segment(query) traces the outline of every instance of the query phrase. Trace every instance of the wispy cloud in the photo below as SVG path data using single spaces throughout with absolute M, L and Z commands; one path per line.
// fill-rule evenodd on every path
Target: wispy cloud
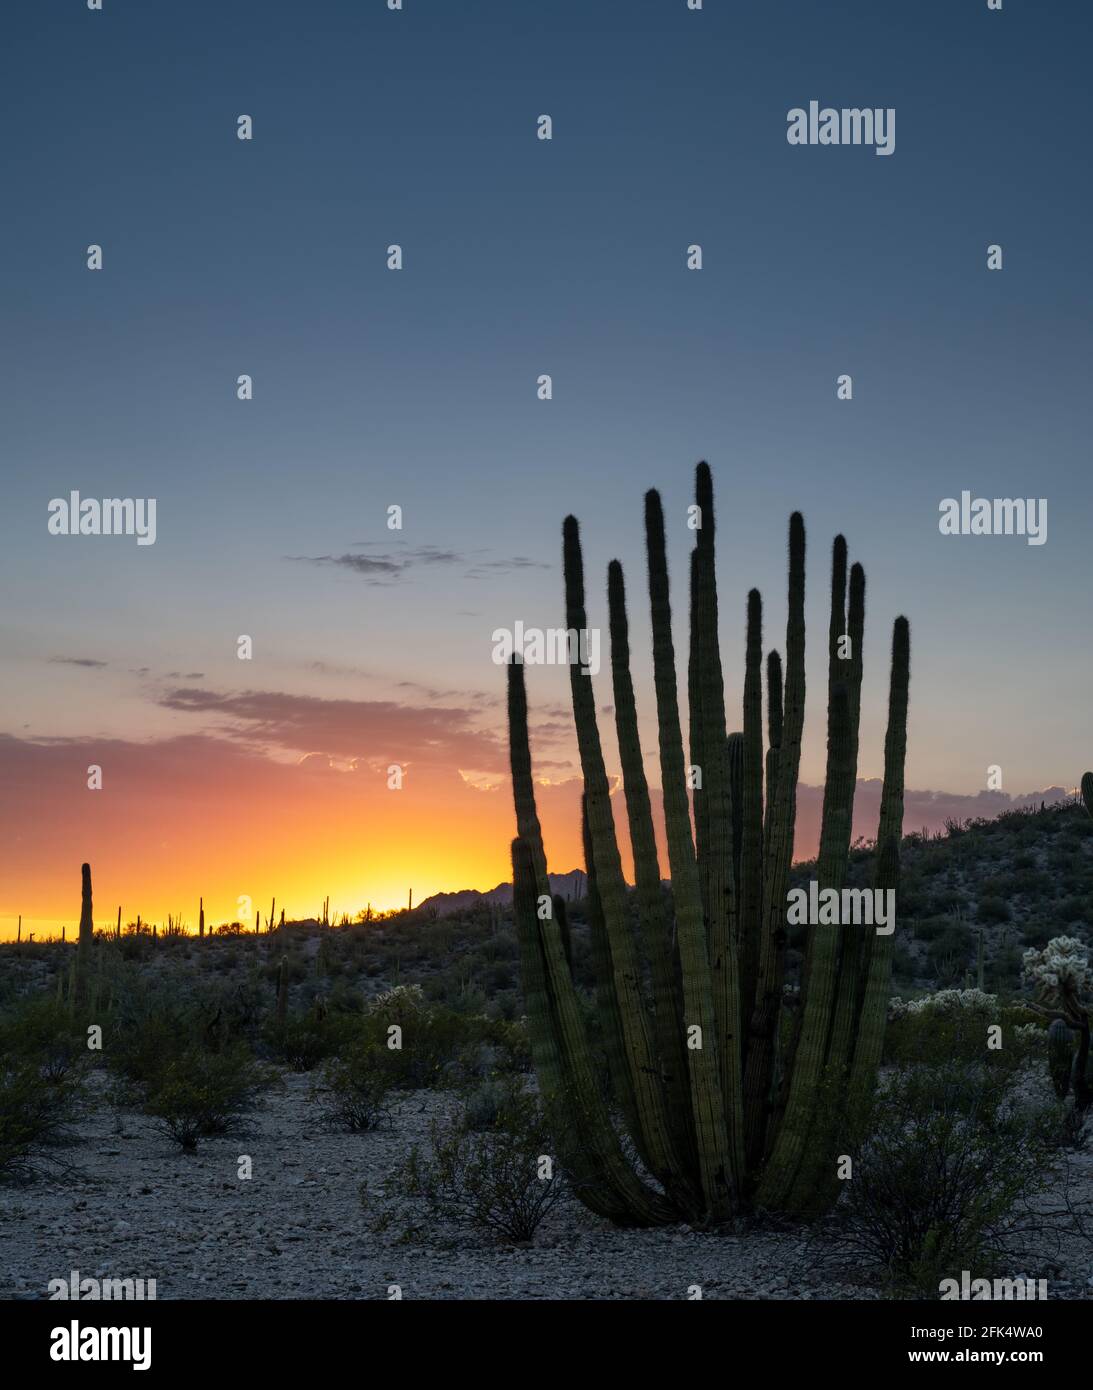
M 109 664 L 101 660 L 86 658 L 59 656 L 49 658 L 50 663 L 59 664 L 66 664 L 89 669 L 99 669 L 104 668 Z
M 302 556 L 286 556 L 290 561 L 322 567 L 343 568 L 373 584 L 388 584 L 398 581 L 414 568 L 435 566 L 464 567 L 464 578 L 473 579 L 531 569 L 550 569 L 548 565 L 525 556 L 500 557 L 491 559 L 478 559 L 489 551 L 473 550 L 468 554 L 432 545 L 379 550 L 374 549 L 376 543 L 360 542 L 353 549 L 340 555 Z
M 166 692 L 158 702 L 164 707 L 184 713 L 212 716 L 228 722 L 223 731 L 240 741 L 307 754 L 320 753 L 341 759 L 368 761 L 382 759 L 494 771 L 503 770 L 508 764 L 499 735 L 476 726 L 482 711 L 476 706 L 449 705 L 413 706 L 391 701 L 328 699 L 269 691 L 225 693 L 182 687 Z

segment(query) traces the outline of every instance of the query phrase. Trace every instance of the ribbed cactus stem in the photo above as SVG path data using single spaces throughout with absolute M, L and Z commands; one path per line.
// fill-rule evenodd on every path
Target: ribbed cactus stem
M 771 1094 L 776 1034 L 782 1002 L 786 932 L 786 897 L 793 846 L 796 794 L 804 716 L 805 688 L 804 654 L 805 532 L 802 516 L 794 512 L 789 521 L 789 581 L 783 728 L 764 861 L 762 927 L 756 995 L 749 1028 L 745 1090 L 748 1165 L 757 1171 L 764 1155 L 772 1106 Z
M 553 894 L 552 899 L 554 917 L 560 936 L 566 965 L 572 973 L 572 950 L 571 933 L 565 901 L 560 894 Z
M 696 858 L 700 866 L 708 866 L 710 841 L 705 743 L 699 669 L 700 636 L 699 629 L 699 553 L 696 548 L 690 556 L 690 614 L 687 680 L 689 739 L 689 769 Z M 708 927 L 710 909 L 708 874 L 700 871 L 699 882 L 704 916 Z
M 588 825 L 609 947 L 634 1105 L 633 1113 L 628 1116 L 634 1141 L 654 1175 L 669 1189 L 686 1180 L 683 1156 L 676 1150 L 640 983 L 641 971 L 630 925 L 626 886 L 615 831 L 608 780 L 597 726 L 595 698 L 590 676 L 583 671 L 576 651 L 570 659 L 570 685 L 580 758 L 584 776 Z M 579 635 L 587 630 L 582 556 L 577 520 L 570 515 L 563 524 L 563 570 L 565 590 L 566 629 Z
M 743 832 L 744 758 L 744 734 L 738 731 L 727 735 L 725 747 L 732 811 L 732 836 L 734 885 L 739 917 L 740 907 L 740 873 Z
M 636 1177 L 622 1153 L 599 1087 L 571 977 L 553 933 L 541 932 L 538 905 L 549 892 L 545 854 L 535 802 L 523 665 L 515 660 L 508 668 L 508 705 L 510 760 L 517 825 L 522 829 L 512 844 L 515 928 L 519 948 L 530 1044 L 541 1092 L 561 1159 L 587 1207 L 623 1225 L 649 1225 L 671 1220 L 675 1209 Z
M 1093 817 L 1093 772 L 1087 771 L 1082 775 L 1080 786 L 1081 795 L 1085 806 L 1088 813 Z
M 809 924 L 800 1038 L 786 1065 L 790 1075 L 788 1099 L 759 1193 L 760 1204 L 777 1208 L 786 1205 L 814 1132 L 818 1104 L 826 1111 L 831 1098 L 819 1090 L 839 984 L 840 928 L 830 925 Z M 856 742 L 853 727 L 849 684 L 833 663 L 829 680 L 828 753 L 820 849 L 816 872 L 819 887 L 840 889 L 844 878 L 854 791 Z M 845 541 L 840 549 L 837 538 L 833 569 L 839 585 L 833 584 L 831 631 L 841 633 L 845 578 Z M 813 1141 L 814 1159 L 822 1160 Z M 832 642 L 831 659 L 835 663 L 835 646 Z
M 205 918 L 203 906 L 203 898 L 199 898 L 199 917 L 198 932 L 199 938 L 203 938 L 205 933 Z
M 677 987 L 649 793 L 640 740 L 633 683 L 630 670 L 629 630 L 623 570 L 617 559 L 607 567 L 611 659 L 616 728 L 633 860 L 640 933 L 650 969 L 655 1034 L 670 1123 L 677 1146 L 689 1169 L 695 1161 L 687 1062 L 681 1008 Z M 585 816 L 585 854 L 591 904 L 593 885 L 593 866 Z
M 700 880 L 706 883 L 707 935 L 725 1121 L 728 1139 L 730 1172 L 741 1180 L 745 1168 L 742 1075 L 741 985 L 737 941 L 737 909 L 733 863 L 733 812 L 726 735 L 723 673 L 720 655 L 715 560 L 715 525 L 712 484 L 709 466 L 702 461 L 696 468 L 696 502 L 701 520 L 694 557 L 694 573 L 692 626 L 698 633 L 698 656 L 693 673 L 699 684 L 701 755 L 706 790 L 707 848 L 699 858 Z
M 701 1046 L 688 1046 L 688 1058 L 697 1150 L 706 1212 L 714 1218 L 732 1211 L 732 1193 L 742 1176 L 728 1171 L 728 1135 L 720 1081 L 714 1005 L 698 870 L 694 853 L 678 705 L 663 513 L 659 493 L 650 489 L 644 502 L 653 642 L 654 681 L 657 701 L 662 790 L 683 991 L 685 1028 Z
M 519 838 L 513 844 L 514 913 L 518 924 L 518 936 L 526 943 L 536 936 L 538 945 L 524 957 L 532 962 L 538 953 L 541 965 L 533 965 L 525 990 L 533 1052 L 548 1115 L 560 1157 L 585 1205 L 621 1225 L 640 1226 L 662 1224 L 679 1215 L 662 1196 L 639 1181 L 623 1154 L 604 1105 L 588 1046 L 579 1004 L 556 931 L 543 931 L 538 914 L 539 901 L 532 852 Z M 544 1004 L 549 1015 L 547 1030 L 555 1040 L 548 1044 L 542 1026 Z M 551 1058 L 556 1052 L 563 1063 L 557 1071 Z
M 883 891 L 891 891 L 898 904 L 900 868 L 899 854 L 904 808 L 904 786 L 909 692 L 910 636 L 908 619 L 897 617 L 893 629 L 887 725 L 874 887 Z M 868 934 L 859 968 L 862 1000 L 851 1062 L 844 1132 L 850 1134 L 860 1124 L 872 1095 L 882 1051 L 888 1003 L 895 932 L 883 935 Z
M 745 666 L 743 703 L 741 827 L 740 888 L 737 916 L 737 931 L 742 1021 L 747 1025 L 756 996 L 762 931 L 762 888 L 764 841 L 763 810 L 764 762 L 762 719 L 762 599 L 758 590 L 752 589 L 747 595 Z M 778 716 L 781 720 L 781 699 L 779 674 Z M 746 1055 L 747 1039 L 745 1035 L 741 1046 Z M 772 785 L 768 775 L 768 797 Z

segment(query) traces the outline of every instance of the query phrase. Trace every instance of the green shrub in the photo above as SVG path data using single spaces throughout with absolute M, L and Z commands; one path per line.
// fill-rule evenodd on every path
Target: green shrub
M 476 1070 L 478 1054 L 499 1026 L 483 1017 L 463 1014 L 442 1006 L 428 1006 L 421 991 L 413 988 L 398 988 L 378 997 L 363 1022 L 361 1032 L 364 1043 L 385 1051 L 393 1085 L 400 1089 L 444 1088 L 458 1085 Z
M 930 942 L 927 954 L 929 963 L 939 984 L 943 987 L 948 987 L 962 981 L 972 950 L 973 936 L 971 929 L 962 923 L 950 921 L 944 929 Z
M 291 1013 L 280 1028 L 274 1021 L 268 1024 L 263 1036 L 271 1052 L 297 1072 L 311 1072 L 322 1062 L 350 1049 L 360 1030 L 360 1023 L 350 1015 L 339 1013 L 326 1013 L 312 1007 L 305 1013 Z
M 980 921 L 989 923 L 994 922 L 1007 922 L 1012 918 L 1011 910 L 1007 902 L 1000 897 L 985 895 L 979 898 L 977 906 L 977 916 Z
M 415 1144 L 406 1162 L 387 1186 L 399 1198 L 423 1202 L 432 1218 L 451 1225 L 473 1229 L 500 1239 L 527 1242 L 564 1194 L 564 1183 L 553 1158 L 544 1116 L 535 1096 L 524 1095 L 517 1100 L 515 1096 L 500 1110 L 495 1126 L 485 1133 L 470 1130 L 461 1118 L 442 1125 L 434 1121 L 430 1128 L 431 1151 L 426 1157 Z
M 374 1130 L 389 1118 L 388 1100 L 393 1080 L 385 1055 L 378 1049 L 373 1047 L 357 1053 L 345 1061 L 330 1061 L 323 1069 L 322 1084 L 313 1089 L 311 1098 L 324 1104 L 329 1122 L 354 1133 Z
M 1003 1006 L 996 998 L 974 990 L 946 991 L 909 1005 L 893 1000 L 884 1041 L 884 1063 L 903 1067 L 919 1064 L 941 1067 L 950 1060 L 955 1064 L 979 1063 L 993 1073 L 1013 1075 L 1024 1065 L 1039 1058 L 1045 1044 L 1042 1025 L 1036 1037 L 1020 1030 L 1037 1018 L 1021 1006 Z M 1000 1047 L 990 1047 L 990 1027 L 1000 1025 Z
M 1013 1090 L 980 1064 L 949 1062 L 939 1066 L 909 1068 L 895 1074 L 876 1098 L 868 1138 L 851 1148 L 854 1175 L 846 1184 L 833 1222 L 833 1250 L 861 1261 L 900 1294 L 937 1298 L 941 1279 L 959 1277 L 964 1269 L 985 1277 L 1028 1223 L 1027 1202 L 1050 1183 L 1056 1123 L 1048 1108 L 1028 1113 L 1015 1102 Z
M 20 999 L 6 1009 L 0 1019 L 0 1055 L 9 1061 L 21 1061 L 37 1063 L 48 1080 L 59 1080 L 75 1067 L 88 1060 L 87 1035 L 83 1019 L 77 1019 L 67 1005 L 57 1002 L 52 994 L 42 993 Z
M 53 1080 L 44 1079 L 41 1068 L 30 1061 L 8 1061 L 0 1067 L 0 1181 L 27 1180 L 37 1175 L 45 1167 L 55 1165 L 57 1161 L 53 1151 L 73 1141 L 75 1136 L 71 1128 L 80 1094 L 78 1083 L 69 1077 Z
M 196 1151 L 198 1138 L 227 1133 L 244 1113 L 250 1110 L 267 1079 L 245 1047 L 238 1045 L 219 1053 L 208 1053 L 198 1050 L 182 1053 L 167 1063 L 155 1078 L 144 1103 L 145 1113 L 156 1119 L 157 1127 L 187 1152 Z

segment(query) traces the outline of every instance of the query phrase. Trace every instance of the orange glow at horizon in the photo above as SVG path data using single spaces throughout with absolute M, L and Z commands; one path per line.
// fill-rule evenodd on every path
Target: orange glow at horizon
M 201 897 L 207 927 L 238 920 L 251 931 L 258 911 L 264 929 L 273 898 L 289 920 L 315 917 L 328 896 L 332 921 L 371 907 L 375 911 L 405 908 L 412 889 L 415 905 L 436 892 L 491 888 L 511 878 L 509 848 L 516 826 L 508 781 L 486 790 L 441 767 L 409 767 L 401 790 L 389 790 L 382 769 L 335 770 L 323 763 L 284 764 L 210 739 L 185 739 L 150 745 L 123 745 L 103 752 L 104 789 L 93 793 L 84 788 L 84 754 L 45 746 L 29 762 L 23 787 L 8 786 L 8 816 L 21 795 L 24 809 L 6 838 L 0 882 L 0 939 L 15 939 L 20 913 L 23 939 L 76 934 L 80 913 L 80 864 L 91 863 L 95 927 L 113 928 L 121 906 L 123 922 L 165 923 L 169 913 L 196 932 Z M 562 873 L 582 864 L 577 782 L 541 787 L 541 816 L 552 869 Z

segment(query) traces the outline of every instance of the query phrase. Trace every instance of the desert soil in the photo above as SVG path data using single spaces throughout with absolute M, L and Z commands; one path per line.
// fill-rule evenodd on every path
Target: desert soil
M 442 1093 L 420 1092 L 400 1097 L 388 1126 L 360 1136 L 326 1129 L 318 1105 L 308 1100 L 312 1078 L 288 1072 L 235 1136 L 204 1140 L 196 1154 L 184 1155 L 145 1117 L 103 1105 L 81 1121 L 79 1143 L 65 1154 L 73 1170 L 23 1186 L 0 1188 L 0 1298 L 45 1299 L 48 1282 L 79 1270 L 81 1277 L 155 1279 L 158 1299 L 387 1299 L 394 1284 L 406 1299 L 687 1299 L 696 1284 L 707 1299 L 830 1299 L 879 1297 L 875 1290 L 853 1283 L 847 1270 L 818 1269 L 815 1250 L 800 1233 L 761 1228 L 738 1235 L 696 1233 L 685 1227 L 639 1232 L 614 1230 L 568 1198 L 548 1217 L 532 1246 L 499 1245 L 465 1232 L 403 1239 L 406 1219 L 377 1232 L 374 1219 L 386 1204 L 378 1186 L 451 1102 Z M 1019 1273 L 1051 1277 L 1051 1298 L 1088 1297 L 1089 1248 L 1084 1245 Z M 238 1178 L 240 1155 L 252 1159 L 252 1179 Z M 1089 1158 L 1080 1156 L 1083 1182 L 1093 1182 Z M 362 1181 L 372 1194 L 367 1212 L 359 1199 Z

